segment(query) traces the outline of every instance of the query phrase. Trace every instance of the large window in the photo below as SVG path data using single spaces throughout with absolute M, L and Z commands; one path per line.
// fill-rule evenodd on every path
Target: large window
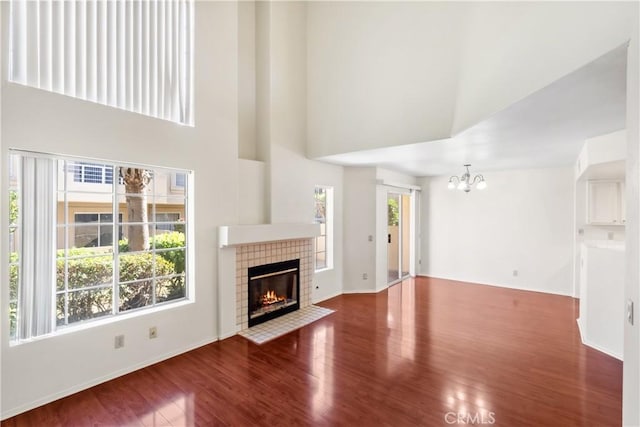
M 9 5 L 9 80 L 13 82 L 188 125 L 193 125 L 193 50 L 194 0 L 170 0 L 120 1 L 108 0 L 74 1 L 10 0 Z
M 170 303 L 187 298 L 188 218 L 189 171 L 70 159 L 56 156 L 12 151 L 9 157 L 16 176 L 10 180 L 10 293 L 11 337 L 16 341 L 50 333 L 67 326 L 90 320 Z M 77 181 L 77 169 L 74 165 L 89 165 L 96 170 L 110 171 L 121 179 L 97 182 Z M 177 173 L 185 175 L 185 189 L 181 192 L 169 191 L 171 179 Z
M 320 224 L 321 230 L 320 236 L 316 237 L 315 254 L 315 267 L 316 271 L 325 269 L 329 269 L 333 267 L 333 255 L 332 251 L 333 243 L 332 233 L 333 225 L 333 188 L 324 186 L 316 186 L 314 194 L 315 206 L 315 212 L 314 219 L 316 223 Z

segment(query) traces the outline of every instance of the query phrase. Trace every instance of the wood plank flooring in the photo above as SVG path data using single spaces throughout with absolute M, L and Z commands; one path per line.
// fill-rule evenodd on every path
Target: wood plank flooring
M 171 425 L 300 426 L 306 425 L 359 426 L 426 426 L 480 424 L 507 426 L 568 426 L 577 425 L 616 426 L 621 425 L 622 362 L 582 345 L 576 325 L 579 304 L 572 298 L 427 278 L 417 278 L 403 282 L 377 294 L 343 295 L 319 304 L 337 311 L 332 315 L 259 347 L 238 336 L 198 349 L 6 420 L 1 426 Z

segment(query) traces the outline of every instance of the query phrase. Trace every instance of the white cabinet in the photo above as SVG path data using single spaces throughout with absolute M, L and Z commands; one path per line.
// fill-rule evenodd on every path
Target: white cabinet
M 583 343 L 606 353 L 621 360 L 623 355 L 624 327 L 624 304 L 625 252 L 622 246 L 601 247 L 582 244 L 581 249 L 581 274 L 579 316 L 578 322 Z
M 623 181 L 615 180 L 594 180 L 588 182 L 588 223 L 598 225 L 624 225 L 626 221 L 626 212 Z

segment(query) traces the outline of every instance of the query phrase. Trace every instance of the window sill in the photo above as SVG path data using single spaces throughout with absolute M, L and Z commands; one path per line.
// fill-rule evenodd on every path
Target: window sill
M 128 313 L 121 314 L 102 319 L 90 320 L 74 325 L 62 327 L 51 333 L 33 338 L 15 341 L 10 341 L 9 346 L 13 347 L 40 341 L 45 340 L 94 328 L 109 324 L 127 320 L 143 316 L 189 305 L 194 303 L 194 299 L 184 299 L 184 300 L 164 305 L 157 306 L 152 308 L 135 310 Z

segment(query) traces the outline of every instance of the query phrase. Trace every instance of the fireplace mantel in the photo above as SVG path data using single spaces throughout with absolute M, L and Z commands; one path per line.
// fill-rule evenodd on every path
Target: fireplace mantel
M 257 243 L 312 238 L 320 235 L 320 224 L 298 223 L 284 223 L 282 224 L 237 225 L 231 226 L 219 226 L 219 248 Z

